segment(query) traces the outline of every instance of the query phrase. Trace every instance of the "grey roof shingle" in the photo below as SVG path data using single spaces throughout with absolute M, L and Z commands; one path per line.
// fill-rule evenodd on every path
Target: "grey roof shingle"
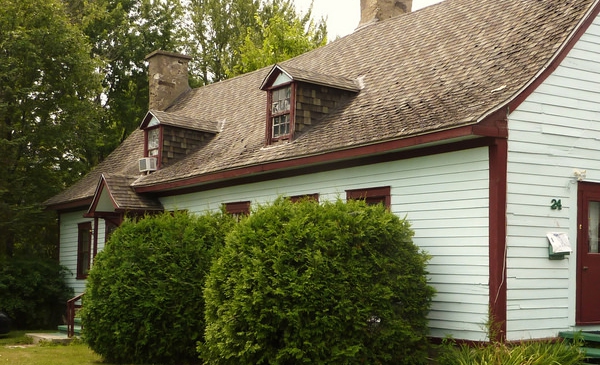
M 137 161 L 144 152 L 144 146 L 143 131 L 136 130 L 100 164 L 75 184 L 44 202 L 45 205 L 50 207 L 71 202 L 83 201 L 82 205 L 89 205 L 94 194 L 99 180 L 103 173 L 110 174 L 134 177 L 139 177 L 139 173 Z
M 278 68 L 282 70 L 290 76 L 294 81 L 309 82 L 313 84 L 331 87 L 343 90 L 356 92 L 360 91 L 359 81 L 356 79 L 351 79 L 330 74 L 323 74 L 306 70 L 299 69 L 289 66 L 283 67 L 277 64 L 273 69 Z M 265 90 L 265 80 L 259 89 Z M 272 73 L 272 70 L 267 77 Z
M 146 211 L 152 210 L 157 211 L 164 210 L 161 204 L 157 199 L 147 196 L 136 194 L 131 186 L 137 177 L 106 174 L 102 174 L 102 178 L 104 181 L 105 187 L 109 192 L 113 200 L 116 205 L 115 210 L 123 210 Z
M 155 116 L 160 122 L 162 124 L 188 129 L 213 133 L 219 132 L 219 121 L 209 121 L 201 119 L 198 115 L 190 115 L 175 113 L 169 113 L 162 111 L 154 110 L 150 110 L 145 119 L 146 119 L 151 115 Z
M 364 27 L 352 34 L 312 51 L 280 64 L 283 69 L 302 77 L 331 76 L 331 80 L 361 80 L 362 88 L 350 101 L 295 137 L 293 142 L 264 147 L 267 93 L 259 89 L 271 67 L 190 91 L 178 99 L 166 112 L 223 123 L 223 128 L 208 144 L 179 162 L 135 181 L 134 187 L 151 186 L 276 161 L 283 161 L 444 130 L 474 124 L 502 106 L 533 80 L 569 37 L 585 14 L 599 0 L 446 0 L 439 4 Z M 88 177 L 50 201 L 59 202 L 90 194 Z M 136 147 L 123 147 L 136 152 L 135 161 L 142 156 L 143 144 L 137 131 L 123 145 L 140 144 Z M 112 155 L 91 174 L 121 169 L 106 162 L 115 160 Z

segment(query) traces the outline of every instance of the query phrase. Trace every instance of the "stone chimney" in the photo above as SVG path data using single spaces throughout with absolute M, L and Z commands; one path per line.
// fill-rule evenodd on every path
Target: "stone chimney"
M 413 0 L 360 0 L 361 12 L 361 18 L 358 27 L 360 27 L 366 24 L 383 20 L 402 14 L 411 12 Z
M 145 59 L 149 64 L 148 72 L 149 76 L 149 109 L 163 111 L 183 93 L 190 89 L 188 78 L 188 63 L 191 57 L 182 54 L 158 50 L 147 55 Z

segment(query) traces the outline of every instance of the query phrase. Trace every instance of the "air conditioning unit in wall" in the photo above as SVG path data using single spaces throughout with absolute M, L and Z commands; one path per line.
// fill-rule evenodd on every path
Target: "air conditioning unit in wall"
M 157 159 L 154 157 L 147 157 L 139 159 L 138 164 L 139 162 L 139 171 L 141 172 L 145 172 L 156 171 L 157 169 Z

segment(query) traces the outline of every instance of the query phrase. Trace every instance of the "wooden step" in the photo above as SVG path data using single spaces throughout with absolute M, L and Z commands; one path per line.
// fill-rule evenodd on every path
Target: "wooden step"
M 58 328 L 59 333 L 68 333 L 68 326 L 66 325 L 59 325 Z M 81 335 L 82 329 L 80 325 L 75 325 L 74 328 L 74 334 L 77 335 Z
M 579 338 L 586 342 L 589 342 L 600 343 L 600 333 L 598 332 L 571 331 L 561 331 L 563 332 L 559 332 L 558 336 L 562 338 L 569 339 Z
M 586 347 L 581 347 L 581 351 L 585 353 L 585 357 L 589 359 L 600 359 L 600 348 L 590 347 L 586 346 L 592 345 L 600 345 L 600 332 L 569 331 L 563 331 L 559 333 L 559 337 L 569 340 L 572 340 L 576 338 L 584 341 Z
M 585 357 L 588 358 L 600 359 L 600 348 L 596 348 L 582 347 L 581 350 L 585 353 Z

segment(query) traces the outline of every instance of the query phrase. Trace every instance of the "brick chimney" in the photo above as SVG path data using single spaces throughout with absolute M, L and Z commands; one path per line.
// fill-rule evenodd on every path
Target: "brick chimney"
M 188 78 L 188 63 L 191 57 L 182 54 L 158 50 L 147 55 L 145 59 L 149 64 L 148 72 L 149 76 L 149 109 L 163 111 L 183 93 L 190 89 Z
M 383 20 L 402 14 L 411 12 L 412 6 L 412 0 L 360 0 L 361 12 L 361 18 L 358 26 L 360 27 L 366 24 Z

